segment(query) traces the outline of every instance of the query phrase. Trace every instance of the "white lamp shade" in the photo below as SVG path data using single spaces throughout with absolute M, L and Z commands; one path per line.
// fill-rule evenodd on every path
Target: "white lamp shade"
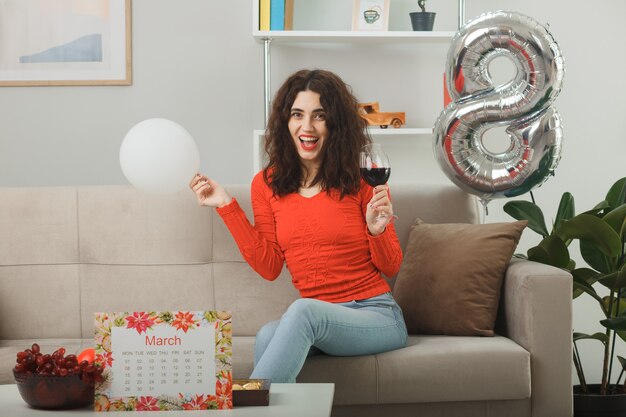
M 147 192 L 163 194 L 176 192 L 186 187 L 193 177 L 199 170 L 199 154 L 197 146 L 189 132 L 177 123 L 166 119 L 156 118 L 142 121 L 131 128 L 124 138 L 120 148 L 120 165 L 125 176 L 132 185 Z

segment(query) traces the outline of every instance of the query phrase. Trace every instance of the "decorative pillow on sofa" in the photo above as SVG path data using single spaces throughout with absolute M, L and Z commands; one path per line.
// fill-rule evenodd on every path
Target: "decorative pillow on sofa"
M 418 218 L 412 226 L 403 262 L 394 286 L 393 295 L 402 309 L 409 333 L 417 334 L 472 335 L 493 336 L 503 277 L 527 221 L 486 224 L 426 224 Z

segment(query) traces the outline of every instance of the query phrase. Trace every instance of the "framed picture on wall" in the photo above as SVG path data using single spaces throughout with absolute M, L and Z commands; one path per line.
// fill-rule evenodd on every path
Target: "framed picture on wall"
M 87 1 L 65 0 L 0 0 L 0 86 L 53 86 L 76 85 L 130 85 L 132 81 L 131 60 L 131 0 L 91 0 Z
M 353 9 L 352 30 L 359 31 L 364 30 L 385 31 L 388 29 L 389 13 L 389 6 L 390 0 L 353 0 Z

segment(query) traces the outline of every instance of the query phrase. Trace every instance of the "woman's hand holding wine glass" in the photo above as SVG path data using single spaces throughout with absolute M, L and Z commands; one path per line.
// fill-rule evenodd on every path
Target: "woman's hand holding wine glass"
M 368 205 L 366 215 L 366 219 L 369 231 L 373 236 L 382 233 L 387 225 L 397 216 L 393 216 L 393 210 L 389 196 L 387 182 L 390 176 L 391 168 L 389 159 L 381 145 L 372 143 L 363 147 L 360 154 L 360 169 L 363 180 L 368 184 L 373 187 L 373 195 Z

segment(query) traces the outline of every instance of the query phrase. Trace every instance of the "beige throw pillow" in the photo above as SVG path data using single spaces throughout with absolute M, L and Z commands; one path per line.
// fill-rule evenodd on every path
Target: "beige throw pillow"
M 394 286 L 393 295 L 402 309 L 409 333 L 414 334 L 471 335 L 493 336 L 503 277 L 527 221 L 519 221 L 510 223 L 476 224 L 426 224 L 418 218 L 412 226 L 404 259 Z

